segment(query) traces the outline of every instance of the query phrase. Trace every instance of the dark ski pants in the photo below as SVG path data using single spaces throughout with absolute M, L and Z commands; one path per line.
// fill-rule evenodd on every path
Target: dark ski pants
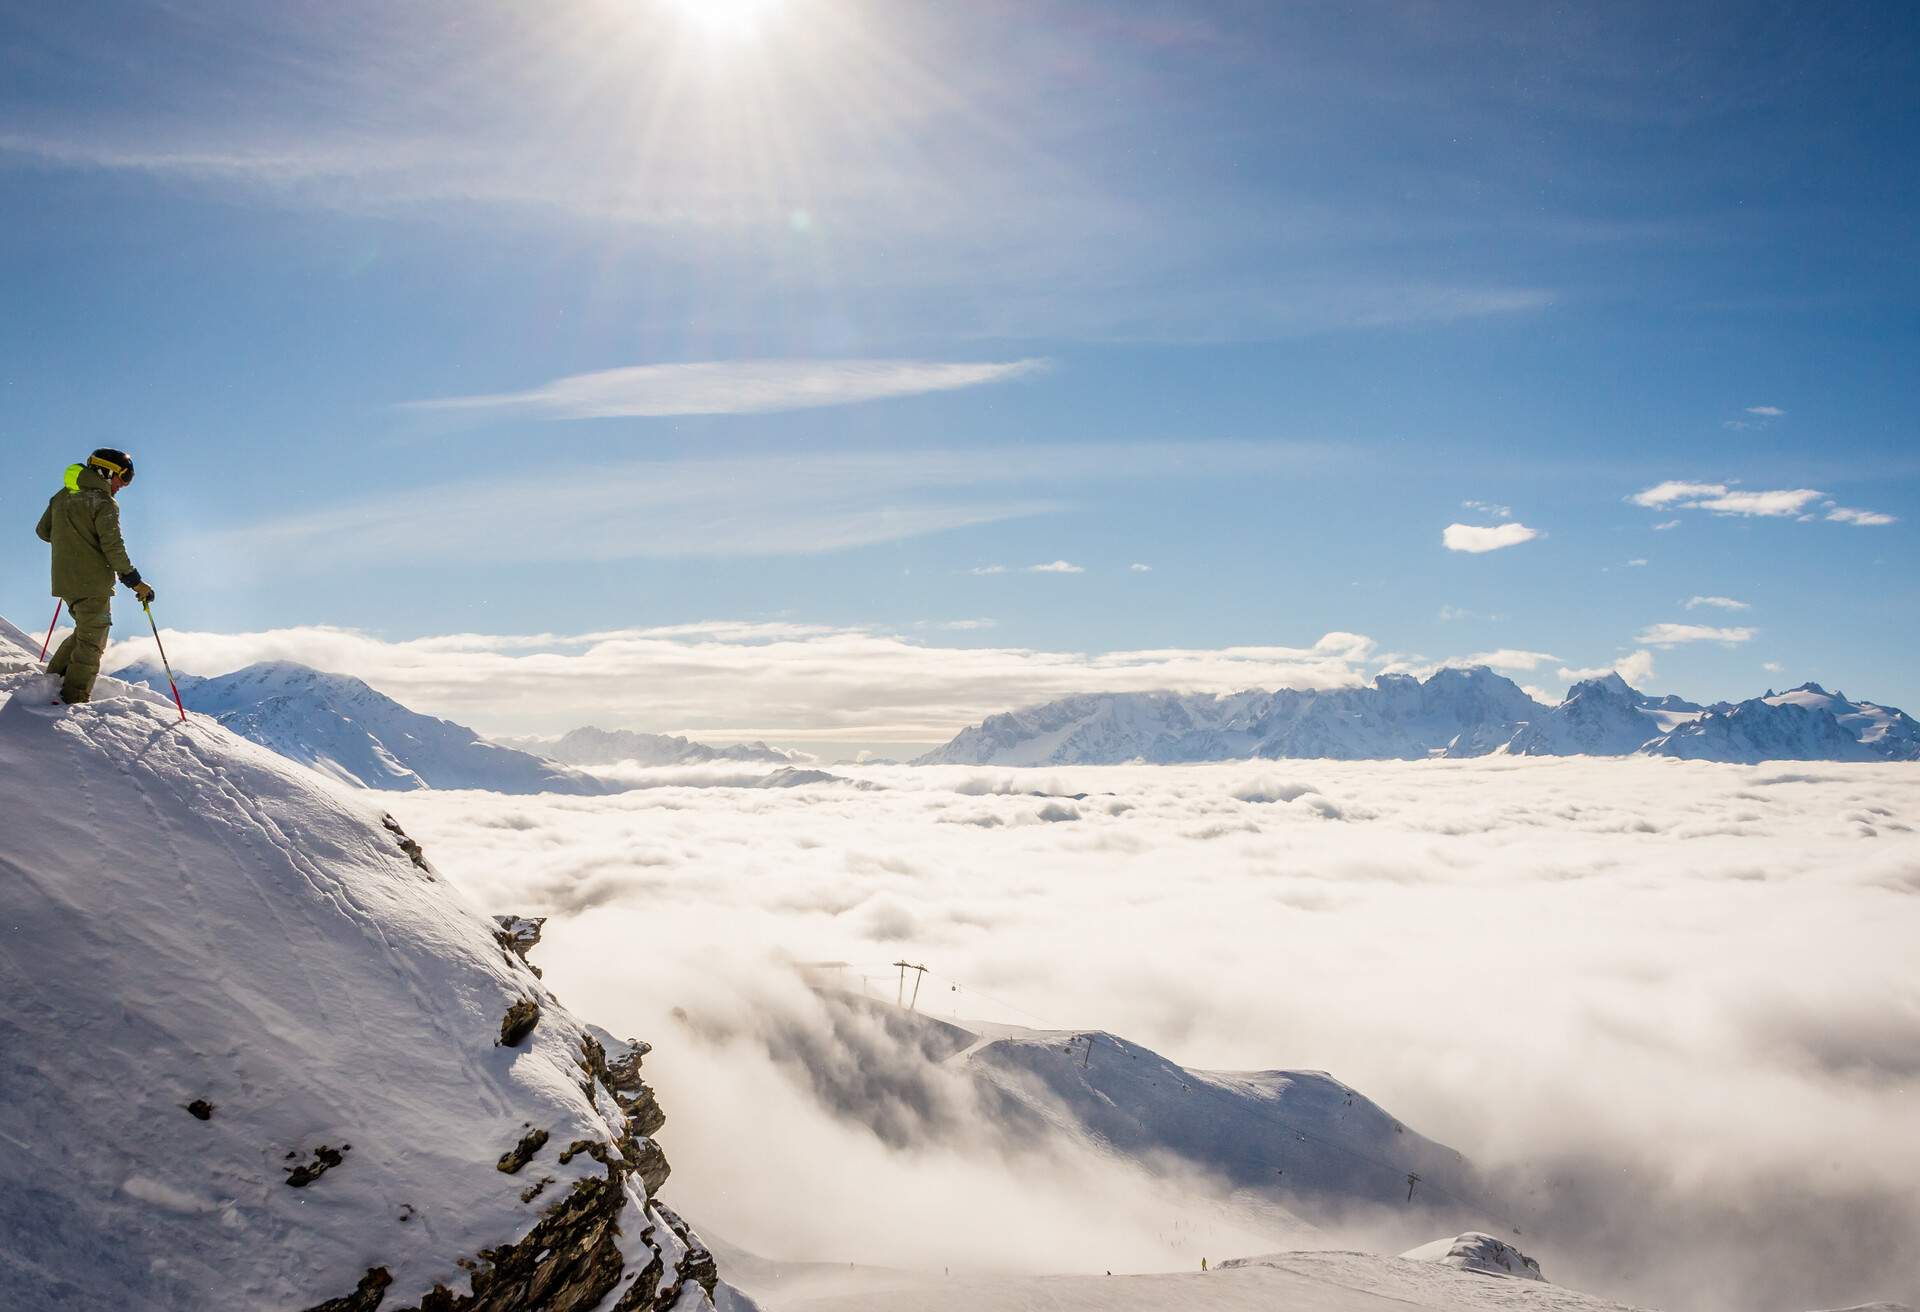
M 49 663 L 48 672 L 63 679 L 62 698 L 68 703 L 88 702 L 99 673 L 111 626 L 110 596 L 67 599 L 67 607 L 75 626 L 74 631 L 62 642 Z

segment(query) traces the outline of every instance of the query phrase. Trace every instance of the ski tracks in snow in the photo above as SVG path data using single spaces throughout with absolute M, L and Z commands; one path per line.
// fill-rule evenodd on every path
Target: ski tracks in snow
M 282 859 L 308 886 L 377 947 L 381 958 L 415 1003 L 419 1014 L 458 1057 L 474 1088 L 483 1092 L 488 1110 L 496 1116 L 509 1117 L 509 1102 L 498 1087 L 496 1075 L 470 1054 L 475 1041 L 469 1026 L 452 1024 L 440 994 L 426 986 L 403 952 L 397 949 L 377 918 L 354 897 L 346 884 L 317 865 L 254 798 L 227 779 L 225 771 L 209 760 L 186 735 L 179 736 L 178 743 L 212 783 L 224 805 L 245 818 L 244 842 L 257 853 L 263 848 Z M 254 878 L 249 883 L 287 942 L 289 958 L 298 966 L 320 1019 L 327 1020 L 325 1001 L 300 951 L 301 942 L 275 907 L 275 897 Z M 312 938 L 322 938 L 324 930 L 302 903 L 301 917 Z M 362 1033 L 368 1020 L 351 992 L 346 1000 Z M 182 881 L 191 885 L 191 874 L 180 861 Z M 158 811 L 136 778 L 135 784 L 150 807 Z M 157 781 L 166 781 L 149 766 Z M 191 806 L 193 798 L 181 798 Z

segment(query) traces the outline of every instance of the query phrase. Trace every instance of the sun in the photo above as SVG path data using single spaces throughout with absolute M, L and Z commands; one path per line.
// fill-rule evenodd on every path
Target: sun
M 682 19 L 712 37 L 729 40 L 747 40 L 757 35 L 763 22 L 778 5 L 779 0 L 672 0 L 672 6 Z

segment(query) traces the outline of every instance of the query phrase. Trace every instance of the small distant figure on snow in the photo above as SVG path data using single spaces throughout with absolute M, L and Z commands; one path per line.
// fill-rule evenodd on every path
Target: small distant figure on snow
M 115 579 L 129 588 L 144 607 L 154 601 L 155 593 L 132 564 L 123 540 L 115 496 L 135 479 L 133 461 L 123 450 L 103 448 L 94 451 L 85 463 L 68 466 L 62 489 L 54 494 L 36 527 L 37 536 L 51 546 L 51 594 L 63 600 L 75 627 L 53 655 L 47 670 L 62 679 L 61 700 L 70 705 L 89 701 L 108 641 Z

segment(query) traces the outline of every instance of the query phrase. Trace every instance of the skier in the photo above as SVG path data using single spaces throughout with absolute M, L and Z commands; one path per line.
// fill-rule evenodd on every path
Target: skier
M 47 671 L 62 678 L 61 702 L 75 704 L 89 701 L 108 640 L 115 579 L 129 588 L 144 607 L 154 601 L 155 593 L 131 563 L 122 536 L 116 494 L 134 480 L 133 460 L 123 451 L 103 447 L 66 470 L 64 487 L 53 495 L 35 530 L 38 537 L 52 546 L 52 594 L 63 600 L 76 627 L 54 654 Z

